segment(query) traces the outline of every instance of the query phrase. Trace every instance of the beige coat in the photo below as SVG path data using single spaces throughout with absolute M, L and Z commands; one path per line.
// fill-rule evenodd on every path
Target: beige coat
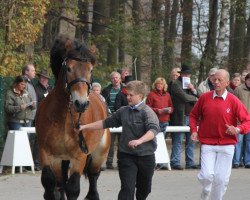
M 239 86 L 234 90 L 234 95 L 237 96 L 246 107 L 249 113 L 250 111 L 250 89 L 249 91 L 245 84 L 243 84 Z

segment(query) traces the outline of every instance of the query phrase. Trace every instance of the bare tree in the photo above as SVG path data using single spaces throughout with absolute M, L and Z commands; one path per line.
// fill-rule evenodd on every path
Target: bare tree
M 215 62 L 216 62 L 215 65 L 216 66 L 219 68 L 223 66 L 223 57 L 225 53 L 226 41 L 226 36 L 229 31 L 228 29 L 229 25 L 228 27 L 229 18 L 230 0 L 221 0 L 221 13 L 219 27 L 219 32 L 218 37 L 216 57 Z
M 216 51 L 215 53 L 216 41 L 217 30 L 218 10 L 218 0 L 210 0 L 209 3 L 209 24 L 207 38 L 205 48 L 200 62 L 199 73 L 198 81 L 200 82 L 206 78 L 208 70 L 212 67 L 215 59 Z
M 183 0 L 182 8 L 183 16 L 183 21 L 182 38 L 181 55 L 182 63 L 187 63 L 191 64 L 192 62 L 192 22 L 193 4 L 193 0 Z

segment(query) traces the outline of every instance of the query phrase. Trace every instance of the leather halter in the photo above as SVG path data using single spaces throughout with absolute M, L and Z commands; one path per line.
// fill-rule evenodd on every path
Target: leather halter
M 65 87 L 68 93 L 70 93 L 70 90 L 73 85 L 79 82 L 82 82 L 87 84 L 88 88 L 88 95 L 90 91 L 90 90 L 92 87 L 92 78 L 90 82 L 88 82 L 85 78 L 81 77 L 75 79 L 68 83 L 66 72 L 67 72 L 67 66 L 66 61 L 70 59 L 73 60 L 81 62 L 90 62 L 91 60 L 87 58 L 68 57 L 66 58 L 65 58 L 62 64 L 63 76 L 63 78 L 65 82 Z

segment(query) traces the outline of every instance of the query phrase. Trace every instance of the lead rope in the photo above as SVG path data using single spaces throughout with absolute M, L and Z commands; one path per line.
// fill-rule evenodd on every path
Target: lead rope
M 86 141 L 82 133 L 80 131 L 79 136 L 79 146 L 82 152 L 86 154 L 88 154 L 88 150 L 87 146 Z M 73 116 L 71 109 L 72 101 L 70 101 L 69 108 L 70 113 L 71 117 L 71 123 L 73 130 L 74 128 L 79 129 L 80 127 L 80 120 L 82 113 L 79 113 L 78 119 L 76 124 L 74 121 Z

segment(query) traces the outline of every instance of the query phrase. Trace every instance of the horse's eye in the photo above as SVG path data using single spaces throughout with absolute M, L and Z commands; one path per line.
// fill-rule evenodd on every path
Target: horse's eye
M 70 72 L 71 72 L 71 68 L 69 67 L 67 67 L 67 71 Z

